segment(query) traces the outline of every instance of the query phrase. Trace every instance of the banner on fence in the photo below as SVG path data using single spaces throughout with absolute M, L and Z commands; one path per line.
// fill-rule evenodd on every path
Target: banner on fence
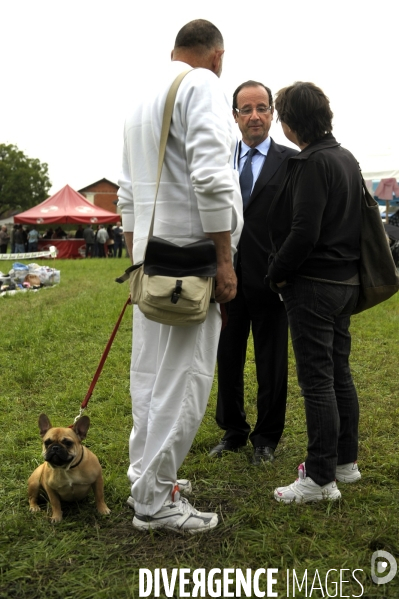
M 56 258 L 58 253 L 56 246 L 51 246 L 45 251 L 20 253 L 4 254 L 0 254 L 0 260 L 20 260 L 38 258 L 44 258 L 48 257 L 52 258 Z

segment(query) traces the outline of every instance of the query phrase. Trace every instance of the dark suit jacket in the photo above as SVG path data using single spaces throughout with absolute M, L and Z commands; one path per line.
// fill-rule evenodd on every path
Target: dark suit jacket
M 271 250 L 271 243 L 268 232 L 268 213 L 273 199 L 285 175 L 288 158 L 298 153 L 297 150 L 277 144 L 271 138 L 271 144 L 266 158 L 248 203 L 244 211 L 244 225 L 239 244 L 238 253 L 237 273 L 242 283 L 245 296 L 257 295 L 266 289 L 264 278 L 268 270 L 268 257 Z

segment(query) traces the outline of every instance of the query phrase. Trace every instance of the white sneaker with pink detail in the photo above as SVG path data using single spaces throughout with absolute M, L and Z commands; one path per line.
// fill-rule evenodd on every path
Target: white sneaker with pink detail
M 358 468 L 357 462 L 353 462 L 345 464 L 336 466 L 336 480 L 340 482 L 347 483 L 352 483 L 356 482 L 361 479 L 361 474 Z
M 324 500 L 336 500 L 341 498 L 341 494 L 337 486 L 336 481 L 331 482 L 323 486 L 317 485 L 311 478 L 306 475 L 305 463 L 301 463 L 298 468 L 298 477 L 295 482 L 288 486 L 276 488 L 274 492 L 274 496 L 277 501 L 287 503 L 291 503 L 293 502 L 300 503 Z

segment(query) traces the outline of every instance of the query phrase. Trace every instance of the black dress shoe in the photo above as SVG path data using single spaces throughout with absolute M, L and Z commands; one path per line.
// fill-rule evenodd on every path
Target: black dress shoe
M 236 452 L 237 452 L 239 448 L 243 446 L 244 445 L 238 445 L 235 443 L 228 440 L 221 440 L 220 443 L 210 450 L 209 455 L 211 457 L 222 457 L 222 453 L 227 451 Z
M 261 462 L 273 462 L 275 459 L 274 453 L 274 449 L 270 447 L 264 446 L 254 447 L 254 451 L 252 461 L 252 465 L 260 465 Z

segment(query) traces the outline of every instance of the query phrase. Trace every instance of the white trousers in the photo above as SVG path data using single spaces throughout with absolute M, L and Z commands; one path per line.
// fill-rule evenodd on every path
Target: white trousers
M 152 515 L 159 511 L 165 501 L 169 500 L 177 478 L 177 471 L 188 453 L 204 415 L 213 382 L 221 324 L 219 305 L 211 304 L 207 319 L 203 324 L 186 327 L 173 327 L 156 323 L 145 318 L 136 305 L 133 314 L 133 339 L 130 386 L 132 401 L 133 427 L 129 442 L 130 465 L 128 471 L 128 476 L 131 483 L 131 494 L 135 501 L 135 509 L 139 514 Z

